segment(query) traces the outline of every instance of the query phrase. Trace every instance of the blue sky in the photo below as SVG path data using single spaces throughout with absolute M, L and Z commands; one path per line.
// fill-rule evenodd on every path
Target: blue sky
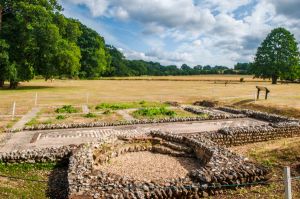
M 252 61 L 255 53 L 258 46 L 270 31 L 274 28 L 281 26 L 286 28 L 292 32 L 298 41 L 300 41 L 300 2 L 299 0 L 185 0 L 73 0 L 59 0 L 64 9 L 64 14 L 68 17 L 78 19 L 83 23 L 100 33 L 105 39 L 107 43 L 115 46 L 122 51 L 128 59 L 142 59 L 150 61 L 157 61 L 163 64 L 175 64 L 179 66 L 184 63 L 186 63 L 191 66 L 199 65 L 225 65 L 231 67 L 238 62 L 245 62 Z

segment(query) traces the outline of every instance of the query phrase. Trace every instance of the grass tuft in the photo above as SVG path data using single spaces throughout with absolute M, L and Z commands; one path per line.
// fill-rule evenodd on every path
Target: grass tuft
M 84 116 L 84 117 L 89 118 L 96 118 L 97 116 L 97 115 L 93 113 L 89 113 L 85 115 Z
M 64 105 L 63 107 L 59 108 L 57 108 L 55 112 L 58 113 L 76 113 L 79 111 L 71 105 Z
M 64 115 L 57 115 L 56 118 L 58 120 L 62 120 L 66 119 L 66 116 Z

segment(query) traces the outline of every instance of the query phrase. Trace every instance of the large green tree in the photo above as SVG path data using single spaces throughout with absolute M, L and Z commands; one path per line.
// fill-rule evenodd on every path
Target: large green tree
M 288 79 L 293 80 L 299 77 L 299 70 L 300 72 L 299 63 L 299 53 L 296 40 L 292 34 L 287 30 L 283 28 L 277 28 L 271 31 L 271 32 L 262 43 L 258 49 L 256 54 L 255 59 L 252 70 L 256 77 L 261 78 L 272 78 L 272 84 L 276 84 L 278 79 L 279 78 L 284 79 Z
M 81 70 L 80 72 L 82 77 L 87 78 L 91 78 L 100 77 L 107 69 L 110 63 L 110 56 L 108 50 L 106 50 L 104 38 L 100 36 L 97 32 L 89 28 L 82 24 L 80 24 L 80 29 L 82 32 L 82 34 L 78 39 L 77 43 L 81 50 L 82 57 L 80 62 L 81 64 Z
M 9 73 L 10 67 L 12 66 L 9 61 L 9 57 L 8 52 L 9 47 L 7 43 L 3 40 L 0 40 L 0 87 L 3 87 L 5 79 L 6 80 L 7 80 Z
M 9 70 L 0 78 L 0 82 L 6 80 L 10 81 L 10 87 L 15 88 L 20 81 L 29 81 L 36 75 L 40 75 L 44 76 L 46 80 L 57 75 L 66 75 L 70 77 L 77 75 L 80 68 L 80 59 L 81 57 L 80 50 L 76 44 L 78 38 L 81 34 L 77 21 L 66 18 L 60 14 L 61 9 L 56 0 L 20 0 L 16 1 L 10 0 L 0 0 L 0 38 L 10 47 L 7 48 L 9 63 L 14 63 L 9 65 Z

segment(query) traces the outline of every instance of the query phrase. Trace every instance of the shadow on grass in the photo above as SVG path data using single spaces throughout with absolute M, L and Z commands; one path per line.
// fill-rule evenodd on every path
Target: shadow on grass
M 247 104 L 255 101 L 252 99 L 245 99 L 247 100 L 242 100 L 234 103 L 233 105 L 236 106 Z
M 68 198 L 68 186 L 69 188 L 68 181 L 68 161 L 62 161 L 64 162 L 59 162 L 52 171 L 49 176 L 48 182 L 47 195 L 49 198 L 56 199 L 64 199 Z
M 14 89 L 12 89 L 8 87 L 0 88 L 0 90 L 5 91 L 9 91 L 24 90 L 34 90 L 49 89 L 53 89 L 57 87 L 51 86 L 20 86 Z

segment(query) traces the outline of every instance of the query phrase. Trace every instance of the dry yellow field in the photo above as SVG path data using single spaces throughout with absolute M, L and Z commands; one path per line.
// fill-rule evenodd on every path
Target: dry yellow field
M 213 99 L 221 102 L 238 105 L 251 104 L 284 108 L 294 108 L 300 110 L 300 84 L 283 84 L 273 85 L 268 81 L 253 82 L 251 76 L 231 75 L 205 75 L 203 76 L 167 77 L 154 77 L 155 80 L 74 80 L 56 80 L 52 82 L 48 81 L 38 80 L 22 83 L 20 87 L 16 90 L 0 90 L 0 115 L 10 114 L 13 102 L 16 101 L 16 114 L 24 114 L 34 106 L 36 92 L 38 97 L 37 105 L 44 106 L 54 106 L 67 104 L 78 105 L 85 104 L 88 100 L 88 104 L 96 104 L 104 102 L 120 102 L 139 101 L 143 100 L 150 101 L 176 101 L 184 103 L 189 103 L 197 100 L 208 99 Z M 255 85 L 266 86 L 271 90 L 269 99 L 265 101 L 261 96 L 262 100 L 254 102 L 254 98 L 256 91 Z M 246 83 L 240 83 L 238 82 L 241 77 L 245 77 Z M 225 86 L 225 80 L 230 80 L 231 82 Z M 165 78 L 170 81 L 158 80 L 161 78 Z M 193 79 L 193 81 L 185 81 L 188 79 Z M 147 79 L 153 77 L 143 77 Z

